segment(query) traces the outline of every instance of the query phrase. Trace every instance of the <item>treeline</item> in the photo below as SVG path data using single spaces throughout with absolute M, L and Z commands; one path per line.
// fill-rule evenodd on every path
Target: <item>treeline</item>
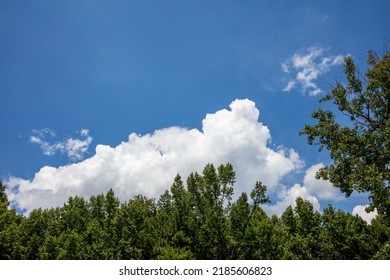
M 260 205 L 269 202 L 265 186 L 258 182 L 250 194 L 242 193 L 236 201 L 232 201 L 235 173 L 231 164 L 221 165 L 217 168 L 210 164 L 204 168 L 202 174 L 193 173 L 188 176 L 185 185 L 181 177 L 177 175 L 171 187 L 157 201 L 140 195 L 124 203 L 120 203 L 112 190 L 86 199 L 77 196 L 71 197 L 62 207 L 34 210 L 26 217 L 18 214 L 10 209 L 4 185 L 0 183 L 0 259 L 7 259 L 160 259 L 390 259 L 390 227 L 381 215 L 374 219 L 370 225 L 360 218 L 329 206 L 320 213 L 314 210 L 311 203 L 301 198 L 297 198 L 295 208 L 289 206 L 280 217 L 267 215 Z

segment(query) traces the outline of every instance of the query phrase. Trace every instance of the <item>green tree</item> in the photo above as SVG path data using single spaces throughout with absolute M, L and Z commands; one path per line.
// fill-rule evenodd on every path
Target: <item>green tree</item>
M 62 248 L 59 252 L 57 259 L 70 260 L 79 260 L 88 258 L 89 257 L 84 255 L 85 246 L 81 236 L 77 231 L 73 230 L 69 232 L 65 232 L 60 235 L 58 239 L 60 243 Z
M 184 186 L 183 182 L 179 173 L 175 178 L 173 183 L 171 187 L 172 201 L 172 205 L 173 209 L 172 214 L 175 222 L 173 226 L 176 232 L 181 230 L 185 235 L 189 235 L 189 221 L 188 221 L 190 213 L 189 200 L 189 196 L 187 191 Z
M 228 214 L 230 207 L 231 197 L 233 193 L 233 185 L 235 181 L 235 173 L 231 164 L 221 165 L 217 169 L 211 164 L 206 165 L 201 176 L 197 173 L 191 173 L 187 179 L 187 188 L 189 195 L 189 204 L 191 208 L 191 214 L 190 218 L 191 230 L 190 234 L 191 242 L 191 250 L 198 259 L 225 259 L 228 255 L 229 241 L 228 232 L 229 234 Z
M 40 253 L 44 245 L 45 239 L 46 234 L 48 229 L 48 223 L 43 214 L 44 211 L 40 208 L 32 211 L 27 218 L 23 219 L 18 229 L 18 244 L 19 250 L 16 257 L 18 259 L 25 259 L 32 260 L 39 259 Z
M 390 227 L 383 221 L 384 217 L 380 215 L 376 216 L 371 222 L 371 226 L 369 227 L 370 231 L 370 236 L 375 240 L 376 244 L 376 251 L 378 251 L 374 254 L 373 259 L 384 260 L 390 260 Z
M 13 259 L 15 256 L 15 251 L 17 248 L 17 237 L 18 227 L 22 219 L 21 217 L 16 214 L 15 210 L 8 209 L 10 204 L 7 196 L 5 191 L 5 187 L 0 180 L 0 260 L 5 259 Z
M 174 209 L 172 195 L 167 189 L 160 197 L 157 203 L 156 221 L 160 225 L 157 229 L 162 243 L 161 246 L 163 246 L 172 239 L 173 236 L 177 230 L 176 225 L 176 218 L 174 214 L 175 210 Z
M 245 254 L 241 256 L 244 259 L 274 259 L 276 255 L 274 251 L 274 237 L 275 233 L 274 229 L 274 225 L 271 219 L 270 219 L 262 208 L 257 206 L 258 207 L 252 207 L 252 211 L 250 215 L 249 224 L 247 228 L 245 233 L 245 237 L 243 241 L 244 249 Z
M 291 205 L 290 204 L 282 214 L 281 217 L 282 224 L 287 231 L 288 233 L 292 234 L 296 233 L 297 229 L 297 219 L 294 213 L 294 211 Z
M 181 176 L 177 174 L 169 192 L 168 190 L 163 194 L 161 196 L 157 204 L 156 222 L 156 229 L 159 235 L 157 247 L 157 259 L 193 259 L 193 255 L 190 248 L 191 242 L 191 211 L 189 203 L 189 194 L 183 183 Z
M 56 208 L 46 209 L 42 211 L 42 217 L 45 222 L 47 226 L 45 232 L 43 244 L 39 250 L 39 254 L 38 258 L 41 259 L 51 260 L 52 259 L 58 259 L 60 255 L 64 256 L 64 243 L 61 237 L 63 238 L 65 233 L 65 229 L 64 224 L 62 220 L 63 214 L 62 208 L 58 207 Z
M 105 215 L 105 222 L 103 226 L 103 230 L 105 235 L 104 256 L 105 259 L 111 259 L 115 258 L 114 229 L 114 219 L 119 209 L 120 204 L 119 199 L 115 196 L 114 192 L 111 188 L 106 194 L 104 198 L 103 208 Z
M 365 76 L 361 75 L 350 56 L 345 58 L 345 72 L 347 83 L 337 82 L 330 93 L 320 100 L 320 102 L 331 101 L 336 105 L 338 114 L 330 110 L 317 109 L 311 116 L 318 121 L 315 125 L 306 125 L 300 133 L 307 135 L 309 144 L 315 144 L 319 146 L 319 150 L 326 148 L 330 153 L 333 163 L 324 167 L 317 173 L 317 177 L 328 180 L 349 197 L 353 191 L 368 192 L 371 204 L 368 210 L 378 209 L 378 213 L 383 214 L 390 220 L 390 55 L 388 51 L 381 59 L 374 52 L 370 51 L 368 55 L 368 67 Z M 336 119 L 343 116 L 344 118 Z
M 39 259 L 46 260 L 55 260 L 60 258 L 60 256 L 64 256 L 66 254 L 63 245 L 61 238 L 51 235 L 47 235 L 45 238 L 44 244 L 39 253 Z
M 167 245 L 168 246 L 160 247 L 159 250 L 157 258 L 159 260 L 189 260 L 194 259 L 194 257 L 192 253 L 189 249 L 190 248 L 182 248 L 174 247 Z
M 158 202 L 158 210 L 156 216 L 157 229 L 160 235 L 158 249 L 158 259 L 192 259 L 193 255 L 190 248 L 191 242 L 190 236 L 192 231 L 191 226 L 191 208 L 189 204 L 189 194 L 184 185 L 180 175 L 178 174 L 175 178 L 170 190 L 165 192 L 160 198 Z
M 138 195 L 131 200 L 125 203 L 123 203 L 115 216 L 113 223 L 114 237 L 116 249 L 116 258 L 121 259 L 152 259 L 156 257 L 157 253 L 155 249 L 158 242 L 156 226 L 156 206 L 154 200 Z
M 262 204 L 272 203 L 271 202 L 271 200 L 266 196 L 267 186 L 263 185 L 260 181 L 256 182 L 254 189 L 252 190 L 250 195 L 253 201 L 253 204 L 255 208 L 259 205 Z
M 85 232 L 89 218 L 88 204 L 83 197 L 76 196 L 74 197 L 69 197 L 68 200 L 60 210 L 60 214 L 62 225 L 62 231 L 75 231 L 79 233 Z
M 298 197 L 296 200 L 296 205 L 294 210 L 290 205 L 281 216 L 282 223 L 285 227 L 288 234 L 284 242 L 283 254 L 283 258 L 288 259 L 319 259 L 319 245 L 318 241 L 320 233 L 320 225 L 321 221 L 319 212 L 315 211 L 311 202 Z
M 90 259 L 97 260 L 108 259 L 106 253 L 106 249 L 112 250 L 112 247 L 107 248 L 107 241 L 108 237 L 104 229 L 104 226 L 98 218 L 94 217 L 89 220 L 85 231 L 83 235 L 84 250 L 86 253 L 85 259 Z M 112 260 L 114 257 L 111 253 L 110 256 Z M 71 239 L 76 239 L 74 235 Z
M 274 230 L 274 223 L 260 206 L 262 204 L 271 203 L 270 199 L 266 195 L 267 187 L 258 181 L 250 194 L 253 201 L 249 214 L 244 236 L 239 247 L 240 249 L 240 258 L 245 259 L 273 259 L 275 254 L 273 239 L 275 231 Z M 245 199 L 248 196 L 244 196 Z
M 246 232 L 249 225 L 250 215 L 251 211 L 250 206 L 248 200 L 248 196 L 244 191 L 239 198 L 232 205 L 229 217 L 230 221 L 230 234 L 232 237 L 232 253 L 231 258 L 236 259 L 244 259 L 248 248 L 246 240 Z

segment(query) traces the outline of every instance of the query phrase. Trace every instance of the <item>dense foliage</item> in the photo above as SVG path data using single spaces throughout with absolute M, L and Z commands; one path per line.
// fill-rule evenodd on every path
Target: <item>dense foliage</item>
M 204 168 L 203 174 L 193 173 L 189 175 L 185 184 L 178 174 L 171 187 L 157 201 L 139 195 L 121 204 L 112 191 L 85 199 L 81 197 L 70 197 L 62 207 L 47 209 L 35 209 L 27 216 L 18 215 L 14 210 L 10 210 L 4 186 L 0 183 L 0 259 L 7 259 L 390 259 L 390 227 L 383 222 L 383 216 L 378 216 L 370 225 L 360 218 L 329 206 L 321 213 L 314 210 L 312 203 L 299 197 L 294 208 L 289 206 L 280 217 L 267 215 L 260 205 L 269 202 L 266 192 L 266 187 L 258 181 L 250 195 L 243 193 L 233 202 L 232 198 L 235 175 L 232 165 L 228 164 L 215 167 L 211 163 Z

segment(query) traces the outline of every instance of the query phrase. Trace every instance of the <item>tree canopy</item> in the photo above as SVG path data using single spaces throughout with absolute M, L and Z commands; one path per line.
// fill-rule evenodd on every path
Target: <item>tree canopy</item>
M 235 175 L 232 164 L 220 165 L 217 169 L 211 164 L 207 164 L 202 173 L 192 172 L 184 182 L 179 174 L 174 179 L 171 187 L 157 200 L 138 195 L 121 204 L 111 188 L 106 194 L 100 194 L 86 199 L 78 196 L 72 197 L 61 207 L 46 209 L 35 209 L 27 216 L 23 216 L 10 209 L 4 185 L 0 184 L 0 259 L 162 259 L 390 259 L 390 227 L 384 223 L 382 214 L 368 224 L 358 216 L 354 216 L 329 206 L 319 213 L 310 202 L 298 197 L 295 207 L 289 206 L 280 217 L 275 216 L 269 217 L 261 206 L 271 201 L 266 195 L 268 187 L 257 181 L 249 196 L 244 192 L 233 202 Z
M 327 149 L 333 162 L 319 171 L 316 177 L 328 180 L 349 197 L 353 191 L 362 192 L 368 192 L 371 204 L 367 210 L 371 211 L 375 208 L 390 221 L 390 53 L 386 52 L 384 56 L 380 57 L 370 50 L 368 56 L 368 67 L 364 77 L 360 72 L 351 57 L 345 57 L 345 68 L 346 82 L 339 81 L 327 95 L 320 100 L 321 103 L 331 101 L 335 106 L 335 110 L 325 110 L 320 108 L 311 115 L 318 122 L 313 125 L 306 125 L 300 133 L 307 135 L 309 144 L 315 144 L 319 146 L 319 150 Z

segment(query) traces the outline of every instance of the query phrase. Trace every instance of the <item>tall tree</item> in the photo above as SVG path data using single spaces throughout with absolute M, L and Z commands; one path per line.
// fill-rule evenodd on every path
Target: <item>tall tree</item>
M 153 199 L 148 199 L 144 196 L 138 195 L 128 202 L 122 204 L 113 221 L 114 235 L 115 244 L 117 253 L 116 258 L 123 259 L 152 259 L 155 257 L 156 253 L 154 249 L 157 242 L 157 232 L 155 227 L 156 206 Z
M 17 244 L 17 229 L 22 219 L 20 216 L 16 215 L 15 210 L 8 209 L 10 204 L 7 196 L 5 191 L 5 187 L 0 180 L 0 259 L 12 259 L 15 253 L 16 248 Z
M 46 231 L 47 233 L 48 225 L 47 220 L 43 214 L 44 211 L 40 208 L 32 211 L 27 218 L 23 219 L 18 229 L 18 241 L 20 249 L 15 257 L 18 259 L 28 259 L 30 260 L 39 259 L 40 252 L 44 245 Z
M 354 191 L 363 192 L 368 192 L 371 204 L 368 210 L 377 209 L 379 213 L 384 214 L 390 221 L 390 55 L 388 51 L 383 57 L 379 57 L 372 50 L 368 54 L 368 68 L 364 77 L 358 70 L 351 57 L 345 57 L 345 66 L 346 84 L 338 81 L 330 93 L 320 100 L 320 102 L 331 101 L 336 105 L 339 115 L 330 110 L 319 109 L 312 114 L 313 118 L 317 120 L 317 125 L 306 125 L 300 134 L 307 134 L 309 144 L 315 144 L 319 146 L 319 150 L 326 148 L 330 153 L 333 163 L 324 167 L 317 173 L 317 177 L 328 180 L 348 196 Z M 342 116 L 346 118 L 337 119 Z
M 157 205 L 157 212 L 156 217 L 157 229 L 160 236 L 158 248 L 158 259 L 192 259 L 193 255 L 190 248 L 191 243 L 191 239 L 190 237 L 192 232 L 191 223 L 191 208 L 189 202 L 189 194 L 184 185 L 180 175 L 178 173 L 169 191 L 167 190 L 160 198 Z
M 271 203 L 271 201 L 267 195 L 266 197 L 267 186 L 263 185 L 260 181 L 256 182 L 255 187 L 251 192 L 251 197 L 253 200 L 253 204 L 255 208 L 260 204 L 264 204 Z
M 83 197 L 76 196 L 74 197 L 69 197 L 68 200 L 61 209 L 61 219 L 62 223 L 63 231 L 71 231 L 75 230 L 79 233 L 83 233 L 86 229 L 87 225 L 89 219 L 88 204 Z
M 311 202 L 298 197 L 296 200 L 296 205 L 294 209 L 289 205 L 281 217 L 282 223 L 285 227 L 288 234 L 283 249 L 283 258 L 288 259 L 319 259 L 319 245 L 318 240 L 320 232 L 320 212 L 315 211 Z
M 390 227 L 385 225 L 387 224 L 383 222 L 383 217 L 379 215 L 371 221 L 370 231 L 370 235 L 373 237 L 376 242 L 378 247 L 377 251 L 373 257 L 373 259 L 384 260 L 390 260 Z
M 228 232 L 229 226 L 227 217 L 233 192 L 233 185 L 235 181 L 235 173 L 231 164 L 221 165 L 216 169 L 213 164 L 206 165 L 201 176 L 197 173 L 191 173 L 187 179 L 187 187 L 189 195 L 189 204 L 191 208 L 191 228 L 192 252 L 200 259 L 226 259 L 228 252 Z
M 249 225 L 250 215 L 251 211 L 247 195 L 244 191 L 239 198 L 232 205 L 229 217 L 230 221 L 230 233 L 232 236 L 232 253 L 231 257 L 234 259 L 244 259 L 247 254 L 247 250 L 248 246 L 245 238 L 247 229 Z

